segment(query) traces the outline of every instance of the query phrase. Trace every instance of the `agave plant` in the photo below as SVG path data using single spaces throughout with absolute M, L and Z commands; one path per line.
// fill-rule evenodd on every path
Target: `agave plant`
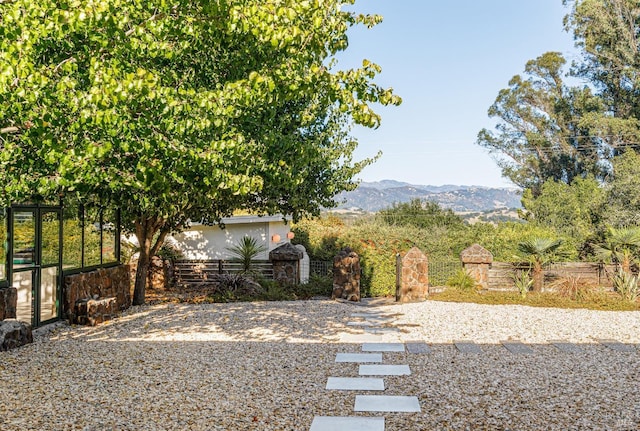
M 556 239 L 536 237 L 519 243 L 518 248 L 523 255 L 531 261 L 532 267 L 533 291 L 540 292 L 544 285 L 544 281 L 543 266 L 550 261 L 553 257 L 557 255 L 558 250 L 564 241 Z
M 254 237 L 244 236 L 238 243 L 226 249 L 235 256 L 234 260 L 240 262 L 242 266 L 242 272 L 246 273 L 251 271 L 252 263 L 255 258 L 261 253 L 267 250 L 267 247 L 259 243 Z

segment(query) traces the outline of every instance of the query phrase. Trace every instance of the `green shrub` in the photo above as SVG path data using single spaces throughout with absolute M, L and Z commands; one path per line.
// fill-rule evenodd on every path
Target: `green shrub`
M 461 268 L 451 277 L 447 280 L 446 285 L 455 289 L 461 291 L 467 292 L 475 290 L 476 286 L 476 282 L 474 278 L 469 275 L 465 269 Z
M 613 284 L 615 289 L 625 301 L 632 302 L 636 302 L 640 295 L 640 290 L 638 284 L 638 276 L 629 273 L 620 268 L 618 268 L 614 274 L 613 279 Z
M 524 299 L 533 286 L 533 280 L 530 271 L 520 270 L 522 271 L 515 271 L 513 274 L 513 278 L 514 284 L 518 291 L 521 297 Z

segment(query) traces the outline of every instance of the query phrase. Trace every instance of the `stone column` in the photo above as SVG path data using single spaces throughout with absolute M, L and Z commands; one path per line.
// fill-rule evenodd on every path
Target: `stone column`
M 17 310 L 17 289 L 12 287 L 0 289 L 0 321 L 7 319 L 15 319 Z
M 299 261 L 303 258 L 303 252 L 288 242 L 271 251 L 269 254 L 269 258 L 272 263 L 273 267 L 274 280 L 283 285 L 295 285 L 300 283 Z
M 493 254 L 478 244 L 474 244 L 461 252 L 461 259 L 463 266 L 468 274 L 475 279 L 477 285 L 482 289 L 488 289 L 488 276 L 493 260 Z
M 402 257 L 398 256 L 399 260 L 397 266 L 396 301 L 401 302 L 424 301 L 428 296 L 428 258 L 419 248 L 414 247 Z
M 333 267 L 333 286 L 332 299 L 338 298 L 356 302 L 360 301 L 360 273 L 361 271 L 359 255 L 347 247 L 339 252 L 334 258 Z

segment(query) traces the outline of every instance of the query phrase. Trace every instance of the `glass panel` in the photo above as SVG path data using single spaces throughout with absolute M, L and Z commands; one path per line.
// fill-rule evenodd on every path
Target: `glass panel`
M 6 280 L 6 254 L 7 244 L 7 228 L 6 209 L 0 209 L 0 280 Z
M 78 203 L 65 203 L 65 207 L 63 217 L 63 269 L 82 268 L 82 216 Z
M 60 247 L 59 238 L 60 216 L 58 212 L 44 212 L 41 214 L 42 246 L 41 265 L 58 265 Z
M 101 247 L 100 210 L 95 207 L 87 207 L 85 211 L 84 242 L 84 255 L 85 259 L 84 266 L 91 266 L 100 265 L 101 261 Z
M 21 268 L 35 265 L 35 217 L 33 212 L 29 211 L 13 212 L 13 268 Z
M 109 209 L 105 209 L 103 213 L 102 238 L 103 242 L 102 253 L 103 263 L 116 262 L 118 259 L 116 255 L 116 230 L 117 216 L 116 211 Z
M 33 270 L 26 270 L 28 271 L 18 272 L 13 274 L 13 287 L 17 289 L 18 296 L 17 301 L 17 320 L 29 323 L 32 323 L 32 294 Z
M 48 268 L 43 268 L 41 272 L 40 301 L 40 320 L 45 321 L 56 318 L 58 314 L 57 287 L 58 279 L 58 267 L 50 267 Z

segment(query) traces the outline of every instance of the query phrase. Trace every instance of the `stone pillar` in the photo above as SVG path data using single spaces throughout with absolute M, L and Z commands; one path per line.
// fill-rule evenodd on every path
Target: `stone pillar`
M 269 254 L 269 259 L 272 263 L 274 280 L 283 285 L 295 285 L 300 283 L 299 261 L 303 258 L 303 252 L 288 242 L 271 251 Z
M 401 302 L 424 301 L 428 296 L 428 258 L 419 248 L 414 247 L 402 257 L 398 254 L 398 259 L 396 283 L 396 301 Z
M 0 289 L 0 321 L 7 319 L 15 319 L 17 315 L 17 289 L 12 287 Z
M 334 258 L 333 265 L 333 286 L 332 299 L 338 298 L 356 302 L 360 301 L 360 275 L 361 271 L 359 255 L 347 247 L 339 252 Z
M 468 274 L 475 279 L 477 285 L 482 289 L 488 289 L 488 276 L 493 260 L 493 254 L 478 244 L 474 244 L 461 252 L 461 259 L 463 266 Z

